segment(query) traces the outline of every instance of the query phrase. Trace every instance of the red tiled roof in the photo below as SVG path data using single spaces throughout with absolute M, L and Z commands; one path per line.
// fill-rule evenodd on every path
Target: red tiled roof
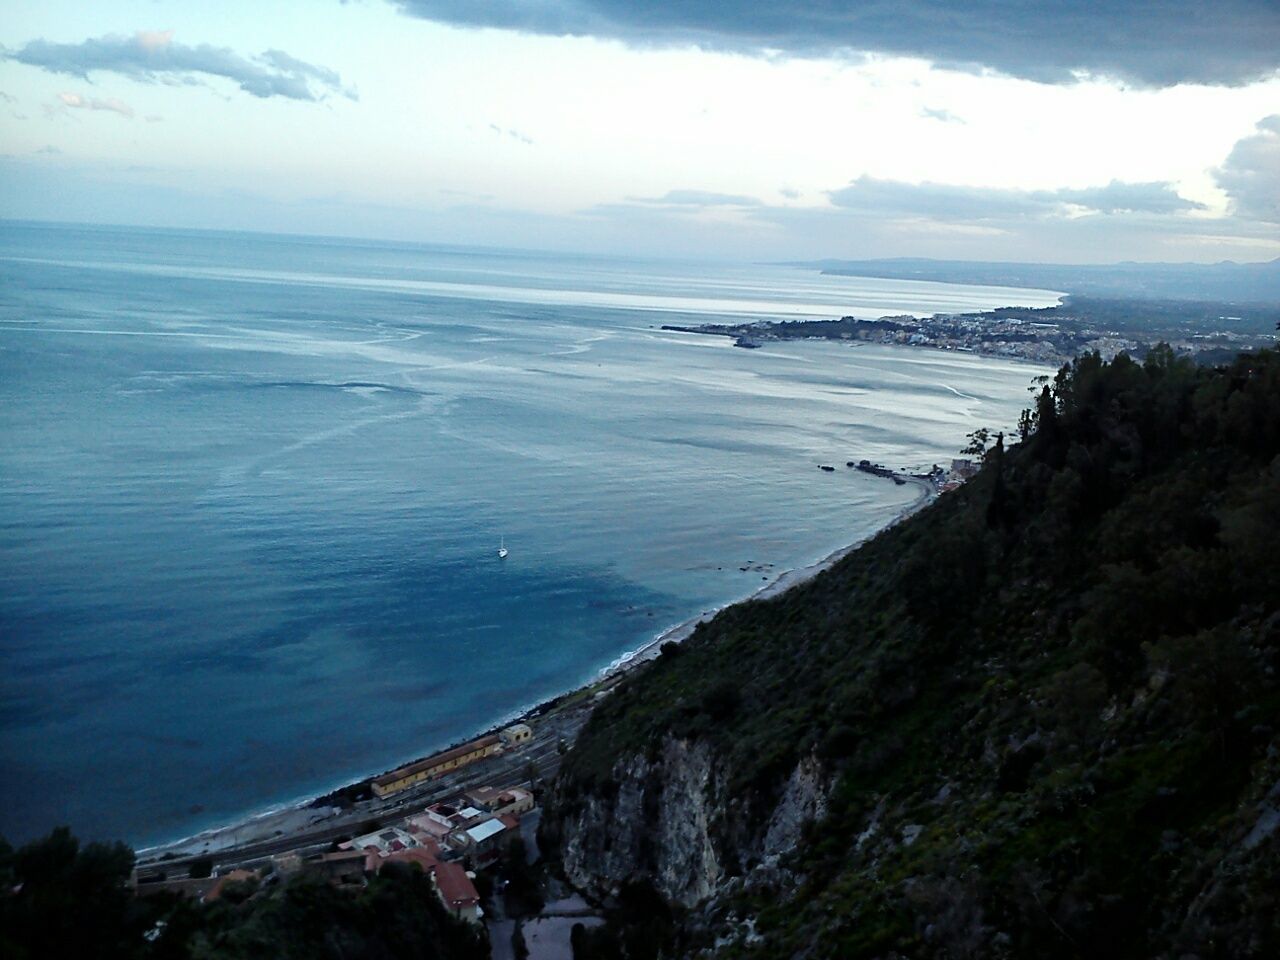
M 379 861 L 378 867 L 388 862 L 415 863 L 419 864 L 423 870 L 428 872 L 438 864 L 438 849 L 434 850 L 428 847 L 421 847 L 398 851 Z
M 437 888 L 447 904 L 455 908 L 478 903 L 478 894 L 471 880 L 466 876 L 466 872 L 460 864 L 449 862 L 437 863 L 434 869 Z

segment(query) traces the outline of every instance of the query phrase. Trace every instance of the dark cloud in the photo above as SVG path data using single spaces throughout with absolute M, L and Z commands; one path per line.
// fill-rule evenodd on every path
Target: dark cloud
M 1105 186 L 1080 189 L 1061 189 L 1036 195 L 1057 202 L 1083 207 L 1104 214 L 1131 212 L 1158 214 L 1170 214 L 1204 209 L 1204 205 L 1181 197 L 1168 182 L 1125 183 L 1113 180 Z
M 204 44 L 193 46 L 173 42 L 173 31 L 141 31 L 130 37 L 111 35 L 75 43 L 54 43 L 42 39 L 32 40 L 19 49 L 2 51 L 1 57 L 47 70 L 87 80 L 93 72 L 113 72 L 141 82 L 198 83 L 202 77 L 228 78 L 246 92 L 261 99 L 275 96 L 314 102 L 333 92 L 355 99 L 354 91 L 343 88 L 338 74 L 326 68 L 309 64 L 276 49 L 248 59 L 229 49 Z
M 1142 85 L 1165 86 L 1183 82 L 1240 85 L 1280 71 L 1280 4 L 1273 0 L 1218 0 L 1210 7 L 1202 0 L 899 0 L 687 0 L 423 0 L 393 0 L 405 13 L 454 25 L 502 28 L 549 35 L 586 35 L 619 39 L 636 44 L 697 44 L 709 47 L 752 51 L 775 50 L 802 56 L 840 55 L 866 51 L 922 57 L 948 66 L 989 68 L 1023 78 L 1053 83 L 1072 82 L 1077 72 L 1105 75 Z
M 638 203 L 661 205 L 706 207 L 725 206 L 752 207 L 761 205 L 761 201 L 755 197 L 692 189 L 672 189 L 661 197 L 652 198 L 633 197 L 628 199 Z
M 1280 223 L 1280 114 L 1274 114 L 1258 122 L 1256 133 L 1239 141 L 1221 167 L 1214 172 L 1217 183 L 1230 197 L 1233 212 L 1239 217 L 1271 223 Z
M 1181 198 L 1170 184 L 1161 182 L 1131 184 L 1114 181 L 1104 186 L 1089 188 L 1028 191 L 1002 188 L 973 187 L 925 182 L 913 184 L 864 176 L 829 194 L 833 206 L 877 216 L 921 218 L 950 223 L 1024 219 L 1065 215 L 1072 206 L 1101 214 L 1128 212 L 1167 214 L 1203 209 L 1203 205 Z

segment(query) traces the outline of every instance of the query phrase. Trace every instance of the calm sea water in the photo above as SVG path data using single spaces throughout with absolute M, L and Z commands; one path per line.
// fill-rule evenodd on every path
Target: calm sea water
M 756 590 L 766 576 L 813 560 L 877 527 L 915 493 L 852 471 L 820 472 L 816 465 L 866 457 L 894 465 L 924 465 L 951 456 L 973 426 L 1012 424 L 1035 368 L 968 356 L 809 342 L 742 351 L 725 339 L 662 333 L 661 324 L 757 318 L 861 316 L 1055 302 L 1051 293 L 833 277 L 793 268 L 627 261 L 250 235 L 7 224 L 0 228 L 0 830 L 19 841 L 66 822 L 83 835 L 152 843 L 309 795 L 444 744 L 583 680 L 673 623 Z

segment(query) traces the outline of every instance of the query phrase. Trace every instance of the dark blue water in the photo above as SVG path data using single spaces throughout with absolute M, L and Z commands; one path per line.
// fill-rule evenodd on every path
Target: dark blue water
M 791 268 L 635 262 L 245 235 L 0 224 L 0 833 L 19 840 L 68 822 L 82 835 L 154 842 L 305 796 L 444 744 L 583 680 L 676 621 L 759 588 L 762 576 L 806 563 L 880 526 L 913 492 L 851 471 L 823 474 L 815 465 L 862 457 L 911 466 L 948 458 L 975 424 L 1012 424 L 1036 369 L 966 356 L 802 342 L 747 352 L 721 339 L 662 333 L 660 325 L 755 317 L 867 315 L 1054 301 L 1050 294 L 820 276 Z

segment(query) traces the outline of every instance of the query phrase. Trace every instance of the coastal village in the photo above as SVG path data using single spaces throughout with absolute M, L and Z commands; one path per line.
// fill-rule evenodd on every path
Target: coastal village
M 480 924 L 484 916 L 476 880 L 478 873 L 494 866 L 517 839 L 537 848 L 523 818 L 536 809 L 532 783 L 517 785 L 482 785 L 461 789 L 453 796 L 414 808 L 404 816 L 375 825 L 368 832 L 331 842 L 326 849 L 316 851 L 310 837 L 299 837 L 297 847 L 247 861 L 243 852 L 227 851 L 225 864 L 202 857 L 169 874 L 165 860 L 135 869 L 133 887 L 139 897 L 169 892 L 209 903 L 232 894 L 239 899 L 300 874 L 309 874 L 341 887 L 361 887 L 390 864 L 402 864 L 421 870 L 429 877 L 443 907 L 458 919 Z M 412 792 L 415 788 L 475 764 L 515 752 L 534 741 L 533 729 L 528 723 L 519 723 L 375 777 L 368 784 L 376 800 L 389 801 Z
M 1157 343 L 1167 343 L 1175 353 L 1209 363 L 1242 351 L 1275 345 L 1274 329 L 1280 313 L 1269 307 L 1197 304 L 1134 303 L 1071 298 L 1059 307 L 1032 309 L 1005 307 L 978 313 L 942 313 L 924 317 L 893 315 L 869 320 L 846 315 L 837 320 L 762 321 L 731 325 L 663 326 L 664 330 L 731 337 L 739 347 L 754 349 L 772 341 L 818 339 L 925 348 L 1030 361 L 1056 367 L 1081 354 L 1095 352 L 1108 361 L 1123 352 L 1140 359 Z

